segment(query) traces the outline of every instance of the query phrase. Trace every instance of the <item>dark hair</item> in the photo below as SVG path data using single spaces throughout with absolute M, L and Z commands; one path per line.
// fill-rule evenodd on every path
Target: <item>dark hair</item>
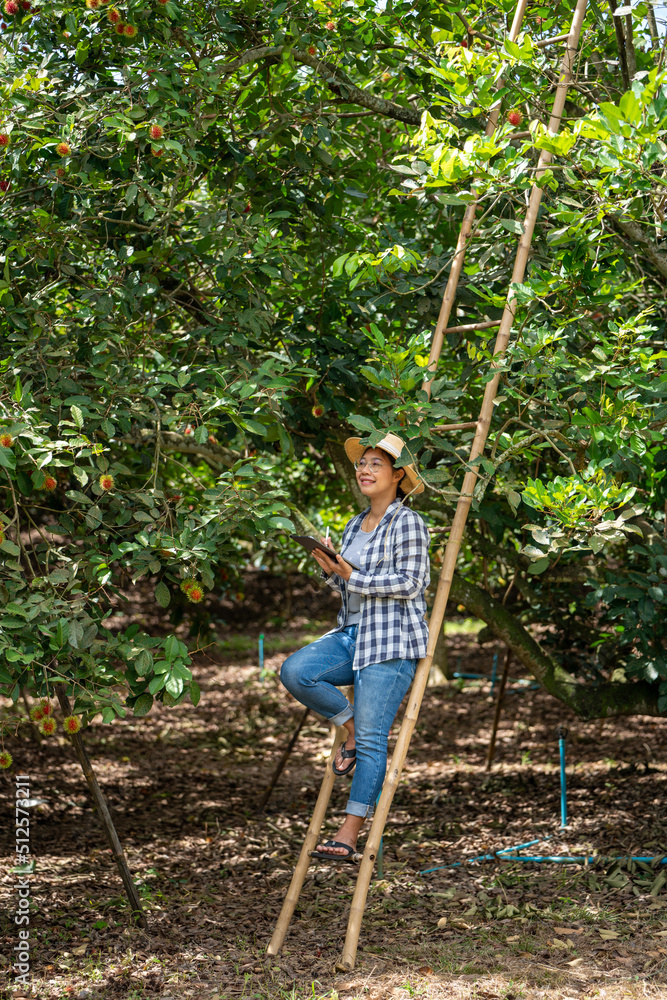
M 402 502 L 405 507 L 409 506 L 411 501 L 408 492 L 404 491 L 398 484 L 396 496 L 398 500 Z M 393 469 L 395 466 L 395 458 L 391 454 L 381 447 L 369 445 L 364 451 L 363 455 L 369 450 L 380 450 L 388 459 Z M 400 480 L 399 485 L 403 481 L 404 480 Z

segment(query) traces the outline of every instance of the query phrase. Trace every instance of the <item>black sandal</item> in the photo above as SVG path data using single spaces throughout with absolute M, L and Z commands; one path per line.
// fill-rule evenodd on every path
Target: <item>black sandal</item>
M 343 776 L 351 773 L 356 763 L 356 749 L 350 750 L 346 750 L 346 742 L 344 742 L 339 749 L 343 759 L 350 759 L 350 763 L 345 767 L 341 769 L 337 768 L 335 760 L 332 763 L 332 768 L 334 773 L 339 776 Z
M 346 854 L 332 854 L 320 852 L 316 850 L 309 852 L 311 857 L 319 860 L 356 863 L 357 850 L 344 843 L 330 840 L 324 843 L 323 847 L 345 848 Z

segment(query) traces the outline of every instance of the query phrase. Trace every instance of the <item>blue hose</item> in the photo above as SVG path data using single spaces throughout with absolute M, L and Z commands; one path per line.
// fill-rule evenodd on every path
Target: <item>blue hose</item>
M 567 798 L 566 781 L 565 758 L 565 741 L 568 731 L 565 727 L 559 725 L 556 730 L 559 741 L 560 765 L 561 804 L 561 830 L 567 826 Z
M 533 856 L 511 855 L 503 854 L 500 859 L 512 861 L 542 863 L 568 863 L 589 864 L 595 861 L 603 860 L 607 862 L 626 861 L 637 861 L 647 863 L 659 860 L 659 864 L 667 864 L 667 857 L 633 856 L 626 856 L 604 857 L 599 855 L 595 856 Z
M 543 840 L 550 839 L 551 835 L 545 838 L 540 838 L 513 847 L 509 847 L 498 851 L 493 854 L 486 854 L 470 858 L 460 862 L 451 863 L 434 868 L 422 871 L 418 874 L 422 875 L 445 868 L 452 867 L 456 867 L 473 862 L 484 860 L 493 860 L 500 856 L 504 856 L 505 852 L 510 851 L 517 850 L 537 844 Z
M 492 668 L 491 683 L 490 694 L 493 695 L 496 680 L 498 659 L 498 652 L 496 651 L 493 655 Z

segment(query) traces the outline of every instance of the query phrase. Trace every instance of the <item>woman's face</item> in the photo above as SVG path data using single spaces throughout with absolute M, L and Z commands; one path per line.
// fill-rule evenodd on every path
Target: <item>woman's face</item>
M 356 478 L 362 493 L 369 498 L 385 496 L 394 498 L 397 487 L 404 474 L 401 470 L 394 469 L 388 457 L 382 450 L 370 448 L 365 451 L 361 460 L 357 463 Z

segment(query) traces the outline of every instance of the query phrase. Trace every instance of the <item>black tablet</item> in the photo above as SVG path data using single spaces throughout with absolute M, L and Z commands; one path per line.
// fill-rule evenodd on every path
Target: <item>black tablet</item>
M 293 535 L 290 536 L 310 552 L 316 549 L 320 550 L 331 559 L 331 561 L 335 566 L 335 557 L 337 553 L 322 542 L 312 536 Z M 360 568 L 353 563 L 348 563 L 356 569 Z

